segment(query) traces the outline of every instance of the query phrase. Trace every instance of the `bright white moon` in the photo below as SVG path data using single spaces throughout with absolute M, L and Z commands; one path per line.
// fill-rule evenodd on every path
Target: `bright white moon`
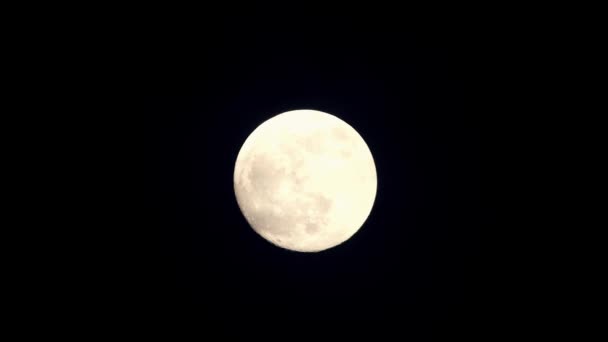
M 234 188 L 238 204 L 247 221 L 258 234 L 275 245 L 291 250 L 303 252 L 315 252 L 331 248 L 344 242 L 356 233 L 370 214 L 375 199 L 377 187 L 376 170 L 371 152 L 362 137 L 349 125 L 335 116 L 323 112 L 311 110 L 294 110 L 272 117 L 255 129 L 245 141 L 237 157 L 234 173 Z

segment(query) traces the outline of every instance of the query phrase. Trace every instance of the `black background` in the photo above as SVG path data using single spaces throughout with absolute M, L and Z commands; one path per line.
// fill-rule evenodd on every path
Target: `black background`
M 117 76 L 110 82 L 124 101 L 112 124 L 120 135 L 116 153 L 111 172 L 119 177 L 112 204 L 118 214 L 105 234 L 112 243 L 101 258 L 108 277 L 100 277 L 111 325 L 152 335 L 159 330 L 189 330 L 202 337 L 217 334 L 229 337 L 280 336 L 285 328 L 293 333 L 320 336 L 327 329 L 354 336 L 370 331 L 375 337 L 392 335 L 427 340 L 458 336 L 484 338 L 495 322 L 499 294 L 490 275 L 495 264 L 484 236 L 495 229 L 495 197 L 489 195 L 497 181 L 493 172 L 497 121 L 489 80 L 497 73 L 489 58 L 489 34 L 481 29 L 467 30 L 457 25 L 413 25 L 397 15 L 341 15 L 326 13 L 275 15 L 263 11 L 237 15 L 208 15 L 198 21 L 160 18 L 134 23 L 122 31 L 108 57 Z M 242 143 L 257 126 L 274 115 L 293 109 L 316 109 L 336 115 L 354 127 L 366 141 L 374 156 L 378 175 L 378 192 L 371 215 L 356 236 L 336 248 L 313 254 L 291 252 L 275 247 L 261 238 L 248 226 L 236 203 L 232 182 L 234 163 Z

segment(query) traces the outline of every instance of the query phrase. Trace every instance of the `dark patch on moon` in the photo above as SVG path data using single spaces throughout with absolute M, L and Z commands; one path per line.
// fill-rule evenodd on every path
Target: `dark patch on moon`
M 317 202 L 317 206 L 320 212 L 320 213 L 324 214 L 328 213 L 332 205 L 332 201 L 328 198 L 320 194 L 315 195 Z
M 279 180 L 285 176 L 286 172 L 285 168 L 280 168 L 267 156 L 263 154 L 256 154 L 251 161 L 251 169 L 248 175 L 249 180 L 255 192 L 268 196 L 270 191 L 274 190 L 278 184 Z
M 281 216 L 275 214 L 270 211 L 266 210 L 258 210 L 255 215 L 257 220 L 255 227 L 259 227 L 261 232 L 267 232 L 273 235 L 284 235 L 288 234 L 291 228 L 292 224 L 289 220 Z
M 352 151 L 351 150 L 343 149 L 340 152 L 341 156 L 345 158 L 350 158 L 352 154 Z
M 310 223 L 306 223 L 306 227 L 305 229 L 308 234 L 312 234 L 317 233 L 320 229 L 319 225 L 318 224 L 314 224 L 309 222 Z
M 332 130 L 333 135 L 339 140 L 342 141 L 350 140 L 351 136 L 349 131 L 344 129 L 343 127 L 334 127 Z

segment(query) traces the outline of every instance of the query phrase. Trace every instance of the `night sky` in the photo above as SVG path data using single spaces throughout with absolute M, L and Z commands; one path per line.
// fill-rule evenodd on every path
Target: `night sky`
M 488 113 L 482 80 L 488 71 L 484 61 L 484 39 L 456 27 L 416 26 L 405 24 L 396 16 L 369 16 L 304 15 L 274 16 L 270 13 L 206 17 L 197 22 L 152 20 L 129 27 L 120 40 L 123 78 L 114 81 L 127 92 L 130 144 L 120 156 L 126 162 L 124 183 L 133 191 L 115 194 L 125 203 L 125 217 L 113 229 L 121 251 L 108 259 L 114 264 L 109 281 L 117 317 L 126 327 L 191 329 L 203 336 L 218 333 L 227 336 L 248 336 L 254 330 L 271 335 L 287 329 L 297 335 L 300 329 L 310 335 L 325 328 L 355 336 L 364 332 L 425 340 L 459 336 L 481 336 L 492 319 L 490 312 L 494 294 L 489 290 L 487 276 L 491 265 L 482 245 L 484 232 L 492 229 L 493 221 L 484 196 L 488 177 L 482 166 L 487 153 L 482 116 Z M 346 243 L 319 253 L 299 253 L 277 248 L 253 232 L 240 212 L 233 190 L 233 166 L 242 143 L 259 124 L 276 114 L 295 109 L 315 109 L 338 116 L 362 134 L 375 159 L 379 185 L 374 206 L 364 226 Z

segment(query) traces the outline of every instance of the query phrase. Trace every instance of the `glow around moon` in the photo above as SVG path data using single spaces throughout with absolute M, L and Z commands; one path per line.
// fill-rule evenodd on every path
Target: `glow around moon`
M 356 233 L 370 214 L 376 196 L 377 184 L 376 170 L 371 152 L 362 137 L 349 125 L 333 115 L 313 110 L 294 110 L 272 117 L 255 129 L 245 141 L 237 157 L 234 173 L 234 188 L 238 205 L 249 224 L 259 235 L 277 246 L 300 252 L 314 252 L 328 249 L 344 242 Z

